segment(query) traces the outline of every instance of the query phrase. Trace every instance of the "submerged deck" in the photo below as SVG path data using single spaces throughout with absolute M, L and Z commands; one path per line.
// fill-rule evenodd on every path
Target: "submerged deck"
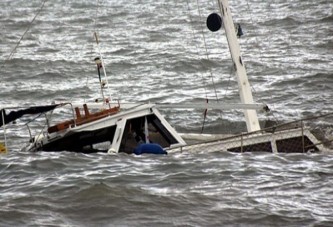
M 209 139 L 205 141 L 195 142 L 189 145 L 183 146 L 179 148 L 171 148 L 167 151 L 171 153 L 178 152 L 215 152 L 219 151 L 238 152 L 262 152 L 285 153 L 302 153 L 325 152 L 330 152 L 333 148 L 333 131 L 332 127 L 323 126 L 319 123 L 322 122 L 333 121 L 333 113 L 283 124 L 277 125 L 254 132 L 223 136 L 224 135 L 215 135 L 215 139 Z

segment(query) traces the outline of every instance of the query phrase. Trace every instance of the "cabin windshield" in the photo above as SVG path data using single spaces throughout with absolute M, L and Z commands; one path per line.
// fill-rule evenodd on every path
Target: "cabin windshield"
M 88 153 L 103 152 L 107 152 L 110 147 L 116 130 L 116 126 L 106 128 L 102 129 L 93 131 L 84 131 L 65 137 L 61 141 L 56 140 L 50 143 L 43 146 L 43 150 L 48 151 L 60 151 L 65 150 L 79 152 Z
M 132 153 L 135 148 L 140 144 L 145 142 L 146 137 L 145 132 L 145 121 L 147 117 L 148 133 L 148 138 L 150 143 L 155 143 L 159 144 L 163 148 L 169 147 L 173 144 L 178 143 L 178 142 L 172 135 L 164 126 L 161 122 L 156 116 L 157 115 L 152 114 L 152 115 L 127 120 L 121 144 L 119 151 L 120 152 Z

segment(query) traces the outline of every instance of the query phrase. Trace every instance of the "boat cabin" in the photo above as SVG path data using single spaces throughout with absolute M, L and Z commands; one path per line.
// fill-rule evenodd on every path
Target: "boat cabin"
M 127 109 L 120 110 L 120 107 L 115 107 L 93 113 L 88 108 L 86 104 L 83 106 L 84 114 L 76 107 L 74 109 L 76 117 L 73 119 L 64 121 L 48 127 L 47 132 L 43 132 L 43 135 L 33 139 L 29 150 L 58 151 L 70 151 L 87 153 L 104 152 L 113 153 L 124 152 L 130 154 L 142 143 L 152 143 L 157 144 L 164 149 L 179 146 L 185 146 L 185 142 L 164 118 L 154 106 L 153 104 L 146 104 Z

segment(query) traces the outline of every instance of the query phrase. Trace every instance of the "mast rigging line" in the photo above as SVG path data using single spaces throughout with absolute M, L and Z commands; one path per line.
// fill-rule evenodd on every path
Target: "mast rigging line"
M 254 25 L 255 24 L 253 18 L 250 8 L 249 1 L 247 0 L 246 1 L 248 14 L 250 15 L 250 19 L 252 24 Z M 262 53 L 260 48 L 258 48 L 259 52 L 259 59 L 262 63 Z M 259 43 L 257 36 L 253 36 L 255 37 L 256 45 L 256 46 L 260 46 L 258 45 Z M 255 88 L 256 87 L 252 86 L 251 87 L 254 93 L 257 93 Z M 255 32 L 256 34 L 258 33 L 256 32 Z
M 2 66 L 1 67 L 1 68 L 5 68 L 4 67 L 8 60 L 9 61 L 14 55 L 16 50 L 20 44 L 26 34 L 30 29 L 31 28 L 33 23 L 36 19 L 37 17 L 43 9 L 45 4 L 47 1 L 48 0 L 43 0 L 41 7 L 39 9 L 29 24 L 27 28 L 23 34 L 18 41 L 13 49 L 10 54 L 4 62 Z
M 261 63 L 262 61 L 263 56 L 261 49 L 258 44 L 259 44 L 258 37 L 255 35 L 254 37 L 256 42 L 256 46 L 258 47 L 259 55 L 259 59 Z M 250 19 L 252 24 L 255 25 L 253 18 L 250 7 L 249 0 L 246 0 L 247 9 L 249 16 L 250 14 Z M 269 113 L 278 123 L 278 120 L 276 116 L 274 115 L 273 111 L 269 111 Z M 271 92 L 269 90 L 268 92 L 272 101 L 273 97 L 273 96 Z M 258 93 L 257 92 L 254 86 L 251 87 L 254 92 L 254 93 Z M 266 78 L 268 78 L 267 74 L 266 76 L 265 74 Z M 270 34 L 271 34 L 270 30 L 269 33 Z M 274 106 L 274 104 L 270 104 L 272 105 Z M 257 32 L 254 33 L 257 34 Z M 272 108 L 274 109 L 276 108 Z M 259 100 L 260 102 L 260 99 Z
M 207 60 L 211 60 L 209 58 L 208 52 L 206 39 L 204 33 L 203 25 L 200 22 L 200 26 L 203 39 L 205 51 L 206 56 Z M 213 69 L 209 68 L 210 74 L 214 89 L 214 91 L 217 102 L 219 101 L 217 94 L 216 87 L 213 76 L 212 70 Z M 199 0 L 196 0 L 197 4 L 197 7 L 200 19 L 204 18 L 202 16 L 202 15 L 199 5 Z
M 208 53 L 206 38 L 205 38 L 203 25 L 200 23 L 201 34 L 202 34 L 205 52 L 206 59 L 209 61 L 210 59 Z M 216 85 L 214 80 L 213 73 L 211 68 L 209 68 L 209 73 L 212 81 L 215 97 L 217 102 L 219 103 L 219 99 L 217 94 Z M 188 0 L 187 1 L 186 0 L 187 4 L 189 18 L 191 22 L 192 28 L 192 34 L 195 41 L 195 35 L 194 31 L 192 18 L 190 12 L 190 5 Z M 203 133 L 204 128 L 208 109 L 205 109 L 203 116 L 204 116 L 201 133 Z M 199 0 L 196 0 L 197 6 L 197 10 L 199 14 L 200 20 L 201 22 L 202 20 L 202 14 L 199 5 Z M 206 87 L 203 89 L 205 90 L 206 102 L 207 104 L 208 102 L 208 96 Z M 198 45 L 196 43 L 196 52 L 198 56 L 199 57 Z M 222 119 L 222 110 L 218 113 L 220 114 L 220 118 Z M 201 74 L 201 76 L 203 80 L 204 78 L 202 72 Z M 206 83 L 204 79 L 203 81 L 204 83 L 204 85 L 206 85 Z M 203 65 L 202 61 L 199 62 Z
M 189 18 L 191 22 L 190 25 L 191 23 L 192 33 L 193 39 L 195 40 L 195 34 L 193 26 L 193 21 L 192 17 L 190 13 L 190 5 L 188 0 L 186 1 L 187 3 L 187 7 Z M 208 99 L 208 96 L 206 87 L 206 83 L 204 79 L 204 77 L 202 73 L 200 73 L 202 79 L 205 86 L 204 87 L 206 99 Z M 196 52 L 197 56 L 200 57 L 199 54 L 199 50 L 198 52 L 199 48 L 198 45 L 195 41 Z M 199 62 L 203 65 L 202 61 Z

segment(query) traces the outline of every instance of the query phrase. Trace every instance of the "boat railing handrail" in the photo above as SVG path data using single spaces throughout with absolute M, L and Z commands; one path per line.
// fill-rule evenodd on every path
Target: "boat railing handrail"
M 51 126 L 49 125 L 47 130 L 48 134 L 65 130 L 65 129 L 74 128 L 78 126 L 92 122 L 108 116 L 113 115 L 119 112 L 120 106 L 120 105 L 112 107 L 110 105 L 109 107 L 100 109 L 96 112 L 91 112 L 90 113 L 87 102 L 83 104 L 84 115 L 81 114 L 80 106 L 76 105 L 75 106 L 71 103 L 66 103 L 71 106 L 72 111 L 72 115 L 71 119 L 63 121 Z
M 250 104 L 238 103 L 155 103 L 156 107 L 161 109 L 165 108 L 180 109 L 209 109 L 230 110 L 236 109 L 241 110 L 245 110 L 249 109 L 256 110 L 263 110 L 264 112 L 268 112 L 269 110 L 268 106 L 266 104 L 254 103 Z
M 268 134 L 274 134 L 275 132 L 279 132 L 281 131 L 298 129 L 302 130 L 302 137 L 304 137 L 307 126 L 304 123 L 304 122 L 312 120 L 326 117 L 331 116 L 333 117 L 333 112 L 330 113 L 324 114 L 323 114 L 302 119 L 288 122 L 264 128 L 263 129 L 251 132 L 244 132 L 232 135 L 222 138 L 212 139 L 208 141 L 200 141 L 200 145 L 201 144 L 211 143 L 221 141 L 226 141 L 234 139 L 239 139 L 240 137 L 243 142 L 244 138 L 249 137 L 256 134 L 263 134 L 261 135 Z M 181 147 L 183 147 L 195 145 L 197 144 L 193 144 L 191 145 L 186 145 Z M 291 126 L 289 127 L 284 127 L 286 126 Z M 296 123 L 300 123 L 301 124 L 296 124 Z

